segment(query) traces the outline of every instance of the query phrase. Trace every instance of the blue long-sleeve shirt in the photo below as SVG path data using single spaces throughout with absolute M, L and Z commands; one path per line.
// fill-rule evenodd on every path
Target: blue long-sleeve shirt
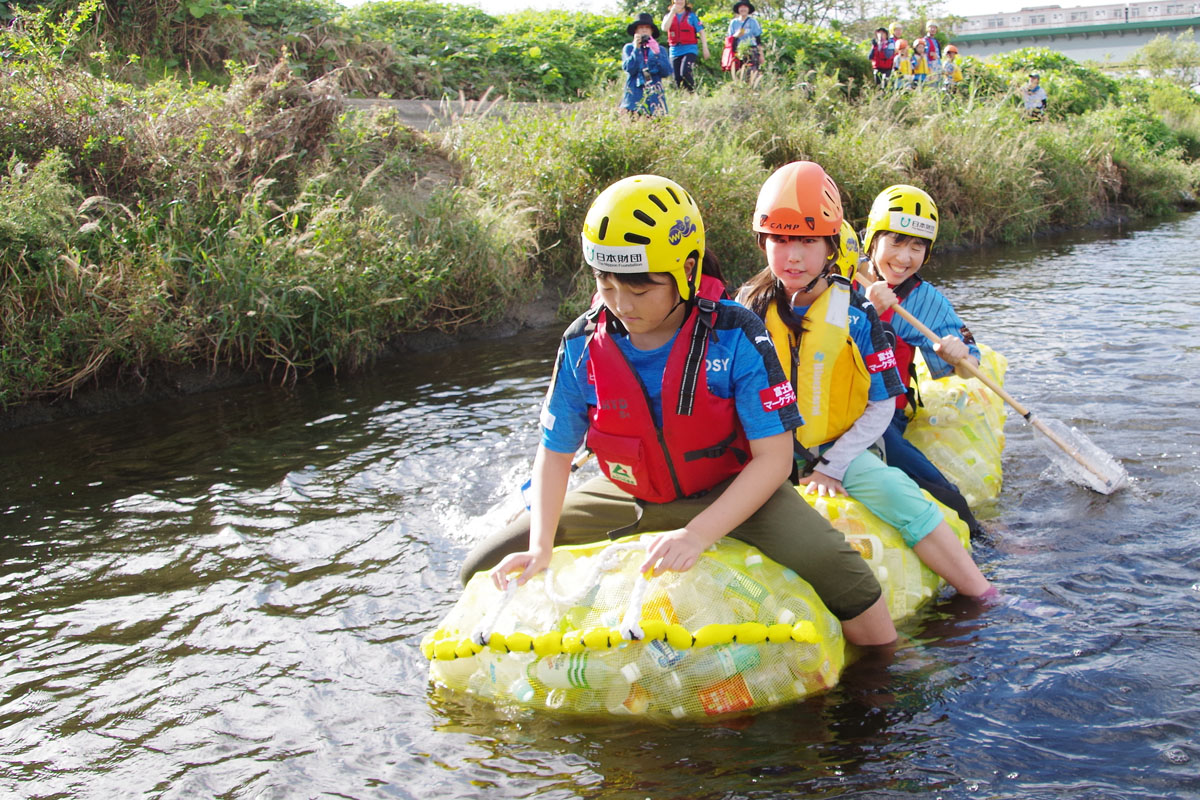
M 622 68 L 628 76 L 621 108 L 632 112 L 650 115 L 667 113 L 667 105 L 662 85 L 662 79 L 672 75 L 672 68 L 667 48 L 660 46 L 657 55 L 649 47 L 635 48 L 633 43 L 627 43 L 623 50 Z M 650 79 L 647 83 L 643 69 L 648 73 Z

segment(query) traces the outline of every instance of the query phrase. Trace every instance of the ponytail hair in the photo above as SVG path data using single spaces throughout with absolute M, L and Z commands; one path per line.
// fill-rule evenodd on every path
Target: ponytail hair
M 803 333 L 803 320 L 793 312 L 789 296 L 781 281 L 779 281 L 768 267 L 751 277 L 740 289 L 737 296 L 737 301 L 748 308 L 762 319 L 766 319 L 768 309 L 773 303 L 782 321 L 797 335 Z

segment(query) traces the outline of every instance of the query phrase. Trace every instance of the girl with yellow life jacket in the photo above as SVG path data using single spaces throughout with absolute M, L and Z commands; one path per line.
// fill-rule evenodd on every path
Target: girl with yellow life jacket
M 762 185 L 752 222 L 769 265 L 742 288 L 737 299 L 765 320 L 768 333 L 794 386 L 803 423 L 796 433 L 796 453 L 804 468 L 799 483 L 822 495 L 849 495 L 897 530 L 922 561 L 961 593 L 987 599 L 996 593 L 959 541 L 940 511 L 901 470 L 889 467 L 868 448 L 885 432 L 891 420 L 895 397 L 904 393 L 895 358 L 876 312 L 840 269 L 852 275 L 858 264 L 858 247 L 852 229 L 844 223 L 839 189 L 819 165 L 812 162 L 794 162 L 781 167 Z
M 930 67 L 926 48 L 927 46 L 925 39 L 916 39 L 913 45 L 912 68 L 914 85 L 918 88 L 923 87 L 927 80 L 930 74 Z

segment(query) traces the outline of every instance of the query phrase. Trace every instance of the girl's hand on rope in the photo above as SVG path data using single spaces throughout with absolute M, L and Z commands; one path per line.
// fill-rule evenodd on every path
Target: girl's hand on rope
M 517 584 L 522 585 L 546 568 L 550 562 L 551 552 L 525 551 L 508 555 L 491 571 L 490 576 L 495 586 L 502 591 L 507 590 L 511 573 L 519 573 L 516 578 Z
M 809 475 L 798 480 L 798 484 L 806 487 L 805 493 L 810 495 L 814 493 L 822 497 L 826 496 L 833 497 L 838 495 L 849 496 L 841 481 L 818 471 L 814 471 Z
M 691 568 L 706 548 L 698 538 L 686 529 L 677 529 L 657 534 L 647 548 L 647 558 L 638 571 L 642 573 L 653 570 L 651 575 L 655 577 L 668 570 L 682 572 Z

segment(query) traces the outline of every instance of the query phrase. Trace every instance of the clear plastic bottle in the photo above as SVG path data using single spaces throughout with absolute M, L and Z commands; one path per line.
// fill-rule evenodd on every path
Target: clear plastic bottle
M 605 694 L 605 706 L 609 713 L 616 715 L 641 715 L 646 713 L 650 705 L 651 697 L 649 693 L 643 685 L 637 682 L 630 683 L 618 682 L 612 685 Z
M 543 658 L 536 663 L 533 672 L 539 682 L 552 689 L 603 689 L 615 682 L 627 684 L 619 669 L 604 662 L 598 654 L 590 652 L 573 654 L 559 654 Z

